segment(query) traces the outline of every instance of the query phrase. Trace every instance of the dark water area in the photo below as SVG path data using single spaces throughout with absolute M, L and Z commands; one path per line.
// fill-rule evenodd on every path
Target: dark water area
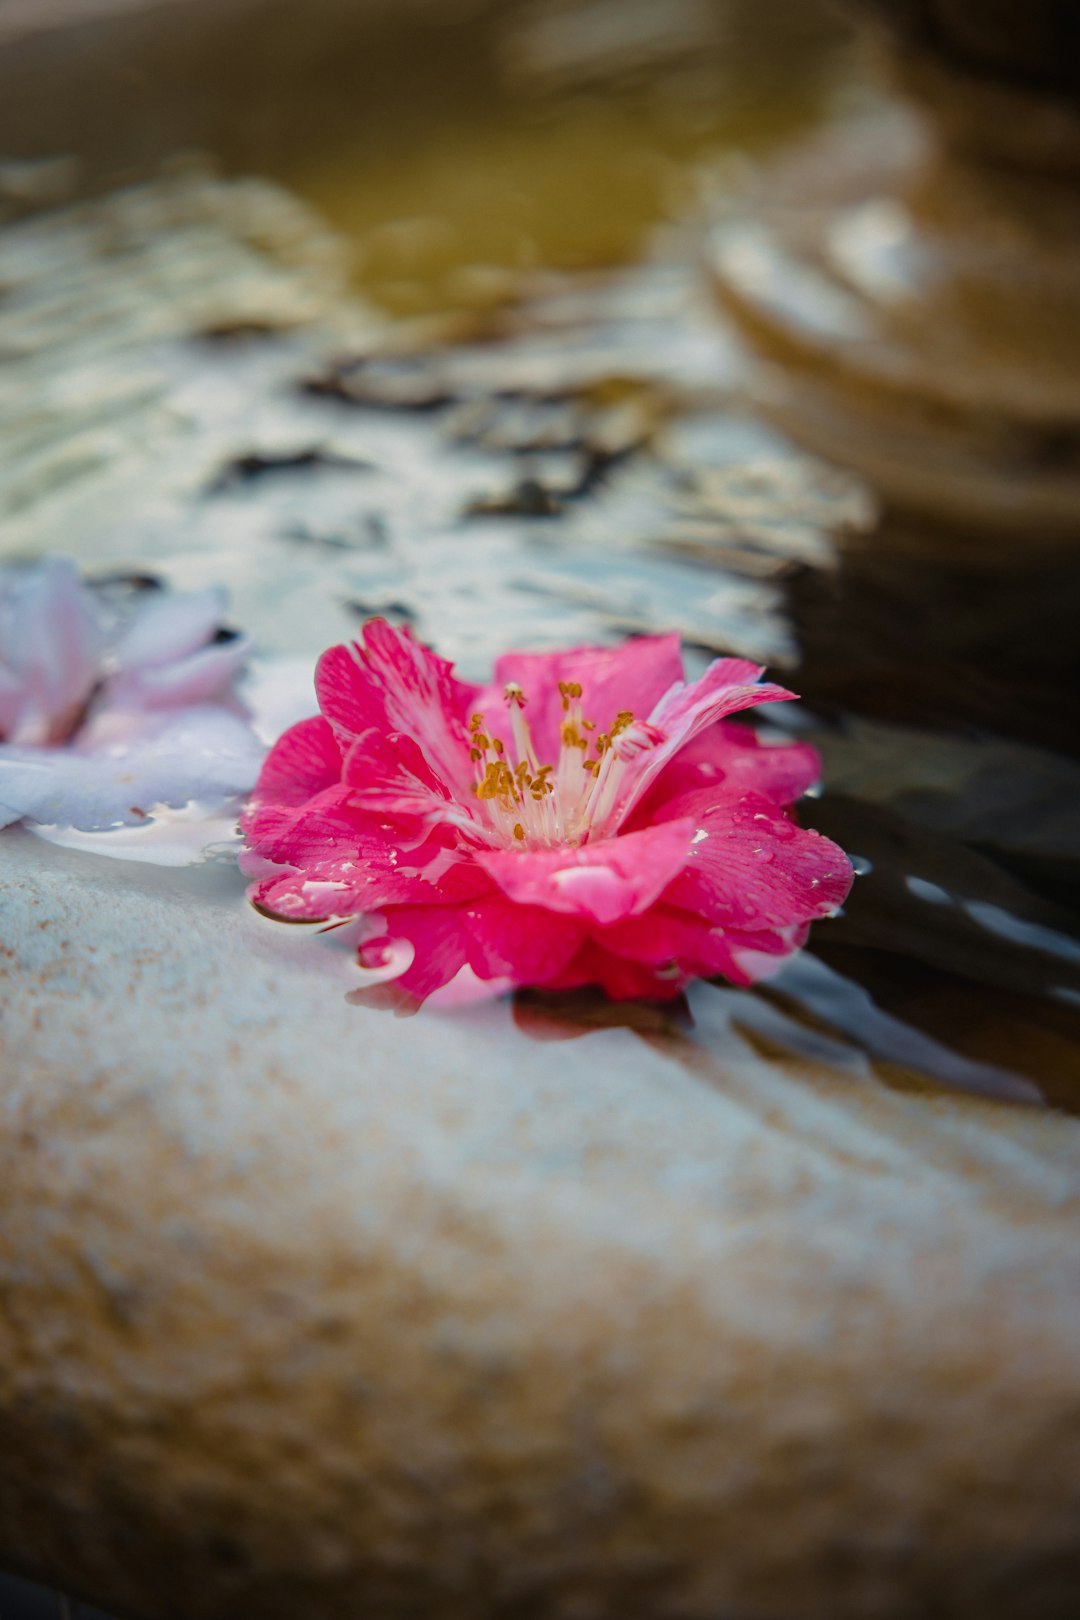
M 723 318 L 708 305 L 699 257 L 711 200 L 732 182 L 732 166 L 810 128 L 830 99 L 868 95 L 843 33 L 817 8 L 731 6 L 722 25 L 687 6 L 684 25 L 657 28 L 637 5 L 620 55 L 541 8 L 395 22 L 391 12 L 313 6 L 301 38 L 292 11 L 270 4 L 258 32 L 231 6 L 186 30 L 177 10 L 84 24 L 74 51 L 46 32 L 0 45 L 0 153 L 11 220 L 49 204 L 48 187 L 88 199 L 207 154 L 223 173 L 264 177 L 291 188 L 352 245 L 352 287 L 397 318 L 368 349 L 293 368 L 286 447 L 239 443 L 199 495 L 199 514 L 267 515 L 266 557 L 311 559 L 325 593 L 356 616 L 385 611 L 445 648 L 468 633 L 467 613 L 515 641 L 542 631 L 549 644 L 585 602 L 608 636 L 678 626 L 697 656 L 732 651 L 770 661 L 803 698 L 797 714 L 765 723 L 793 727 L 822 750 L 825 791 L 798 813 L 853 854 L 860 874 L 843 916 L 817 927 L 806 955 L 754 992 L 699 985 L 681 1009 L 612 1008 L 593 998 L 519 997 L 511 1015 L 526 1037 L 556 1040 L 621 1022 L 678 1053 L 738 1062 L 730 1030 L 776 1063 L 822 1065 L 899 1089 L 1080 1110 L 1080 652 L 1076 635 L 1080 558 L 1032 533 L 1008 539 L 896 516 L 850 523 L 800 463 L 785 485 L 785 456 L 746 425 L 737 372 L 726 371 Z M 373 479 L 386 435 L 407 435 L 415 485 L 468 468 L 453 535 L 429 546 L 425 582 L 366 561 L 414 519 Z M 242 321 L 207 345 L 207 376 L 236 378 L 266 335 Z M 762 486 L 748 498 L 737 473 L 764 467 Z M 623 266 L 649 266 L 627 295 Z

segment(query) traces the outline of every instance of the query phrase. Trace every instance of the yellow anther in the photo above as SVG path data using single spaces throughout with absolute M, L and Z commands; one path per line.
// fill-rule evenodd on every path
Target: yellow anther
M 472 761 L 480 767 L 474 793 L 491 804 L 481 815 L 505 846 L 552 847 L 565 843 L 576 845 L 588 841 L 595 817 L 605 817 L 610 809 L 624 760 L 637 748 L 639 729 L 631 710 L 620 711 L 604 732 L 582 714 L 583 684 L 566 680 L 557 682 L 562 709 L 556 762 L 539 765 L 536 742 L 523 711 L 527 701 L 522 685 L 512 680 L 504 685 L 510 742 L 489 735 L 481 713 L 474 714 L 468 722 Z M 571 751 L 576 749 L 585 776 L 578 774 Z M 554 802 L 549 809 L 544 802 L 550 795 Z M 513 819 L 517 809 L 525 819 Z
M 488 800 L 499 797 L 508 797 L 519 803 L 520 798 L 513 775 L 504 761 L 490 761 L 487 766 L 484 780 L 477 785 L 477 792 L 480 799 Z

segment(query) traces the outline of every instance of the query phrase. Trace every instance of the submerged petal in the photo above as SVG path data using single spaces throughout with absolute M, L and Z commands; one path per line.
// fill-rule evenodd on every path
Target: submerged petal
M 378 967 L 403 943 L 412 947 L 412 959 L 394 982 L 420 1002 L 437 990 L 450 983 L 468 962 L 468 941 L 456 909 L 416 905 L 397 909 L 387 916 L 387 936 L 375 940 L 360 949 L 361 966 Z
M 634 999 L 667 1000 L 680 994 L 688 980 L 662 971 L 650 964 L 629 959 L 608 951 L 594 939 L 587 939 L 562 970 L 551 977 L 542 987 L 553 990 L 568 990 L 591 985 L 599 986 L 612 1000 L 621 1001 Z

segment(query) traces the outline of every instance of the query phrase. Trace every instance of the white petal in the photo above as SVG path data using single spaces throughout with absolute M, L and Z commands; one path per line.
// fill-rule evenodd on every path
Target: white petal
M 88 831 L 140 823 L 160 805 L 179 807 L 195 801 L 208 807 L 251 789 L 265 751 L 244 720 L 219 707 L 203 706 L 172 715 L 108 716 L 109 728 L 95 727 L 94 745 L 54 749 L 0 747 L 0 815 Z
M 228 641 L 204 646 L 187 656 L 159 665 L 144 665 L 123 670 L 109 681 L 102 703 L 105 708 L 123 708 L 154 709 L 203 703 L 224 693 L 238 673 L 250 648 L 250 641 L 242 636 Z
M 156 592 L 140 603 L 133 620 L 114 648 L 116 663 L 122 669 L 156 667 L 187 656 L 206 645 L 219 627 L 226 608 L 226 594 L 216 587 L 189 593 Z

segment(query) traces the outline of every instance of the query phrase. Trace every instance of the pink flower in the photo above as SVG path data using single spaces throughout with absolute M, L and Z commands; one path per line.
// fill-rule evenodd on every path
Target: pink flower
M 510 653 L 497 662 L 494 684 L 480 689 L 456 680 L 449 663 L 377 618 L 365 626 L 364 643 L 331 648 L 318 663 L 316 689 L 322 713 L 287 730 L 267 758 L 243 823 L 249 847 L 240 864 L 256 879 L 250 897 L 264 911 L 293 922 L 362 916 L 360 963 L 422 999 L 462 973 L 497 987 L 601 985 L 612 997 L 672 997 L 694 977 L 718 975 L 745 984 L 774 969 L 805 940 L 810 922 L 840 906 L 851 884 L 851 865 L 840 849 L 814 832 L 801 830 L 784 808 L 818 778 L 818 758 L 806 744 L 767 746 L 727 716 L 793 694 L 760 681 L 761 668 L 736 658 L 718 659 L 697 682 L 685 683 L 677 635 L 639 639 L 616 650 L 586 647 L 550 654 Z
M 36 564 L 0 568 L 0 828 L 15 821 L 92 831 L 145 821 L 157 805 L 217 804 L 250 788 L 262 759 L 262 748 L 232 696 L 232 684 L 249 650 L 246 639 L 219 631 L 225 599 L 217 589 L 178 594 L 116 582 L 85 583 L 69 561 L 54 556 Z

